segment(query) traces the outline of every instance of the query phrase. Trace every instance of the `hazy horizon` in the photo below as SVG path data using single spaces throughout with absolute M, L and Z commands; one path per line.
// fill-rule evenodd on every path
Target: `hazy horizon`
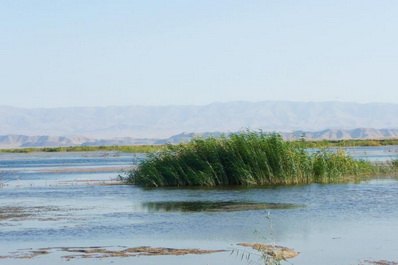
M 15 134 L 40 135 L 77 135 L 109 137 L 167 137 L 183 132 L 189 132 L 236 131 L 247 128 L 254 130 L 260 129 L 266 131 L 285 131 L 306 130 L 315 131 L 330 128 L 348 129 L 361 128 L 397 128 L 398 120 L 398 104 L 372 103 L 365 104 L 357 103 L 331 102 L 306 102 L 266 101 L 253 103 L 245 101 L 240 102 L 220 103 L 196 106 L 189 105 L 181 106 L 141 106 L 135 105 L 120 107 L 80 107 L 58 108 L 34 108 L 0 107 L 0 135 Z
M 216 101 L 208 103 L 202 104 L 162 104 L 154 105 L 146 104 L 148 105 L 142 104 L 118 105 L 95 105 L 91 106 L 89 105 L 69 106 L 47 107 L 24 107 L 12 105 L 0 105 L 0 107 L 6 107 L 28 109 L 42 109 L 65 108 L 109 108 L 116 107 L 118 108 L 139 106 L 146 107 L 174 107 L 172 106 L 179 107 L 189 106 L 198 107 L 203 107 L 215 104 L 223 104 L 244 103 L 257 104 L 271 102 L 269 103 L 275 102 L 275 103 L 279 102 L 296 103 L 312 103 L 316 104 L 321 103 L 348 103 L 365 105 L 370 104 L 375 104 L 398 105 L 398 103 L 390 102 L 366 102 L 344 101 L 333 100 L 325 101 L 306 101 L 284 100 L 263 100 L 259 101 L 239 100 L 235 100 L 233 101 Z

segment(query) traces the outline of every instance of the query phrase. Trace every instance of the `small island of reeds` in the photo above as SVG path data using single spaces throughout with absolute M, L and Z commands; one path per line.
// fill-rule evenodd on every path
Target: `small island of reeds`
M 148 159 L 140 163 L 137 168 L 129 172 L 126 181 L 131 184 L 146 186 L 207 186 L 230 185 L 262 185 L 315 183 L 328 183 L 350 181 L 379 172 L 380 167 L 363 160 L 355 160 L 341 151 L 334 152 L 324 149 L 311 153 L 291 142 L 283 140 L 279 134 L 273 133 L 253 132 L 247 131 L 216 138 L 212 137 L 196 139 L 188 143 L 176 145 L 167 145 L 165 149 L 160 152 L 151 154 Z

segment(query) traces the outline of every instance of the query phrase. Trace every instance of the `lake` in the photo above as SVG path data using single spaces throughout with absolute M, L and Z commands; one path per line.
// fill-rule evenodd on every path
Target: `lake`
M 355 183 L 341 184 L 316 184 L 266 187 L 178 188 L 145 188 L 115 184 L 118 174 L 145 158 L 145 154 L 130 154 L 107 152 L 86 153 L 52 153 L 0 154 L 0 174 L 3 185 L 0 189 L 0 210 L 14 215 L 0 220 L 0 260 L 1 264 L 150 264 L 246 264 L 259 261 L 257 255 L 251 255 L 248 261 L 235 254 L 230 255 L 232 250 L 241 254 L 256 252 L 236 245 L 243 242 L 273 243 L 295 249 L 300 255 L 282 264 L 310 265 L 314 264 L 347 265 L 359 264 L 367 260 L 381 260 L 398 261 L 398 180 L 388 176 Z M 94 247 L 116 251 L 140 246 L 186 249 L 195 248 L 206 250 L 229 250 L 224 252 L 203 255 L 112 257 L 96 254 L 89 258 L 79 254 L 88 254 Z M 383 147 L 358 147 L 347 150 L 353 157 L 375 161 L 386 161 L 397 157 L 398 146 Z M 261 209 L 239 209 L 241 205 L 260 205 Z M 213 202 L 217 206 L 210 208 Z

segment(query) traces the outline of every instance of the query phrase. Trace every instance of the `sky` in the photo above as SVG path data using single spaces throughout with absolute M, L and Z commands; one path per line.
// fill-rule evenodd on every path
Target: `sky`
M 216 102 L 245 101 L 326 101 L 398 103 L 398 1 L 393 0 L 169 0 L 2 0 L 0 4 L 0 105 L 23 107 L 121 106 L 134 105 L 204 105 Z

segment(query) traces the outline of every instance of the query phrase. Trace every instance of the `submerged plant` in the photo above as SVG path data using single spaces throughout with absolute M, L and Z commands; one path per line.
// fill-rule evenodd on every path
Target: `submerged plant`
M 234 249 L 231 254 L 235 253 L 243 259 L 241 260 L 245 259 L 249 264 L 280 265 L 281 261 L 285 261 L 288 259 L 296 257 L 299 253 L 293 249 L 281 246 L 274 244 L 273 229 L 272 223 L 270 217 L 270 212 L 268 212 L 266 218 L 268 222 L 268 227 L 269 239 L 256 230 L 254 232 L 256 236 L 260 237 L 261 241 L 266 242 L 272 242 L 270 243 L 238 243 L 237 245 L 245 247 L 250 247 L 258 252 L 253 252 L 245 250 Z M 253 259 L 253 257 L 258 257 L 256 258 Z
M 6 175 L 8 175 L 8 172 L 6 171 L 0 171 L 0 188 L 3 188 L 6 184 Z

